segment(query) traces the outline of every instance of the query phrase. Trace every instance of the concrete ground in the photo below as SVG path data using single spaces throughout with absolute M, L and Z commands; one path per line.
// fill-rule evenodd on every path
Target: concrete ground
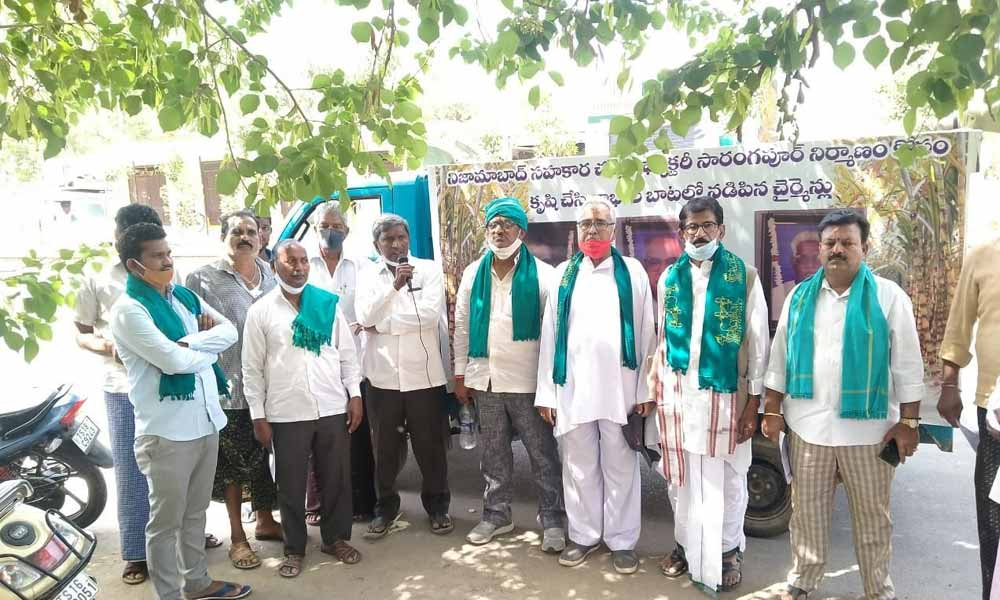
M 534 494 L 525 452 L 516 444 L 517 502 L 514 511 L 517 529 L 511 534 L 481 548 L 465 544 L 464 535 L 478 521 L 482 483 L 478 470 L 478 452 L 460 450 L 456 444 L 449 455 L 455 530 L 449 537 L 432 535 L 419 503 L 420 475 L 412 459 L 399 479 L 407 528 L 373 544 L 362 539 L 363 526 L 356 525 L 354 542 L 365 558 L 357 565 L 345 566 L 318 552 L 318 530 L 311 529 L 311 543 L 303 574 L 296 580 L 280 579 L 276 573 L 282 546 L 275 542 L 256 543 L 265 565 L 254 571 L 236 571 L 227 560 L 228 524 L 223 506 L 213 503 L 209 513 L 209 530 L 227 542 L 224 547 L 209 551 L 211 573 L 217 578 L 239 580 L 254 585 L 254 598 L 275 599 L 344 598 L 381 600 L 452 599 L 679 600 L 705 597 L 687 581 L 668 581 L 659 572 L 657 561 L 673 546 L 672 518 L 662 482 L 644 469 L 643 494 L 643 531 L 638 550 L 643 561 L 638 574 L 620 577 L 611 569 L 608 552 L 596 554 L 583 566 L 568 570 L 538 549 L 540 541 L 534 522 Z M 947 454 L 927 446 L 897 471 L 892 504 L 895 525 L 893 575 L 900 600 L 974 599 L 979 597 L 979 563 L 972 478 L 974 455 L 964 440 L 956 440 L 956 452 Z M 13 410 L 63 381 L 72 381 L 92 398 L 84 410 L 106 431 L 101 386 L 101 361 L 74 347 L 69 321 L 63 320 L 54 341 L 43 346 L 42 353 L 29 368 L 5 348 L 0 351 L 0 368 L 11 392 L 2 410 Z M 791 564 L 788 534 L 772 539 L 749 539 L 742 587 L 723 598 L 759 599 L 776 598 Z M 103 515 L 92 527 L 99 539 L 99 549 L 88 570 L 98 578 L 102 600 L 142 600 L 155 598 L 149 584 L 132 588 L 121 583 L 113 478 L 108 471 L 109 503 Z M 815 598 L 860 598 L 861 584 L 852 546 L 849 514 L 843 491 L 839 491 L 833 521 L 832 546 L 826 581 Z M 17 391 L 35 385 L 35 392 Z

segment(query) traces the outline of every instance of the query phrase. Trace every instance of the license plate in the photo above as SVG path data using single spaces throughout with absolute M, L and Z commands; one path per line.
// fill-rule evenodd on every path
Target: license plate
M 89 417 L 84 417 L 72 437 L 72 441 L 84 454 L 88 453 L 99 433 L 100 429 Z
M 96 598 L 99 590 L 95 579 L 84 572 L 81 572 L 73 579 L 69 585 L 64 588 L 56 598 L 56 600 L 91 600 Z

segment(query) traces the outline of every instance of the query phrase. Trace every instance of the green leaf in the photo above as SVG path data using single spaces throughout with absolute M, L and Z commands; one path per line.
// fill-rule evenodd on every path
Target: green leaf
M 891 17 L 896 17 L 901 15 L 908 7 L 908 0 L 885 0 L 882 4 L 881 10 L 884 15 Z
M 529 104 L 533 107 L 537 109 L 540 104 L 541 100 L 541 93 L 540 88 L 537 84 L 530 89 L 528 97 Z
M 179 128 L 183 123 L 183 116 L 179 109 L 173 106 L 165 106 L 158 114 L 158 119 L 161 129 L 165 132 L 173 131 Z
M 909 52 L 909 46 L 904 45 L 895 49 L 890 56 L 890 66 L 893 73 L 897 72 L 905 63 Z
M 877 34 L 880 28 L 880 22 L 878 18 L 873 16 L 869 16 L 855 21 L 852 28 L 854 36 L 857 38 L 862 38 Z
M 467 9 L 461 5 L 455 4 L 453 8 L 453 16 L 456 23 L 460 26 L 464 26 L 468 21 L 469 15 Z
M 418 37 L 428 45 L 437 40 L 440 34 L 438 22 L 435 20 L 425 18 L 421 20 L 420 24 L 418 27 Z
M 247 94 L 242 97 L 239 103 L 242 114 L 246 115 L 254 112 L 258 109 L 260 102 L 260 97 L 256 94 Z
M 878 67 L 885 59 L 889 53 L 888 48 L 884 40 L 881 36 L 876 36 L 867 43 L 863 51 L 863 54 L 868 63 L 874 67 Z
M 611 135 L 619 135 L 630 128 L 632 122 L 629 117 L 619 115 L 612 118 L 610 122 L 609 131 Z
M 319 74 L 314 77 L 312 84 L 312 88 L 324 88 L 330 86 L 332 82 L 332 80 L 330 76 L 326 74 Z M 366 24 L 365 22 L 360 24 Z
M 234 168 L 228 166 L 220 169 L 217 174 L 216 183 L 217 192 L 221 195 L 226 196 L 230 195 L 234 193 L 240 181 L 240 177 L 238 173 Z
M 351 35 L 358 43 L 366 43 L 370 41 L 373 34 L 373 30 L 371 24 L 368 22 L 361 21 L 353 24 L 351 28 Z M 322 86 L 314 86 L 318 88 Z
M 903 126 L 905 131 L 907 135 L 912 135 L 915 127 L 916 117 L 916 108 L 911 107 L 907 111 L 904 116 L 903 121 Z
M 132 95 L 125 98 L 123 103 L 126 113 L 131 116 L 137 115 L 142 110 L 142 101 L 140 97 Z
M 30 338 L 25 339 L 23 348 L 25 361 L 30 362 L 36 358 L 39 351 L 39 345 L 35 338 Z
M 415 103 L 408 101 L 404 101 L 397 105 L 396 110 L 401 118 L 407 121 L 412 122 L 417 121 L 420 117 L 422 113 L 421 109 Z
M 833 58 L 835 65 L 842 69 L 846 69 L 853 61 L 856 55 L 856 51 L 852 45 L 846 42 L 842 42 L 835 47 Z
M 961 15 L 959 9 L 956 4 L 950 4 L 924 5 L 932 7 L 931 8 L 927 23 L 925 28 L 927 40 L 933 42 L 940 42 L 945 40 L 950 37 L 961 21 Z
M 953 50 L 955 58 L 962 63 L 979 63 L 985 48 L 985 42 L 982 36 L 977 34 L 966 33 L 961 35 L 956 38 L 953 44 Z
M 253 166 L 256 172 L 263 175 L 272 172 L 276 167 L 279 160 L 277 156 L 272 154 L 263 154 L 254 159 Z
M 271 95 L 265 95 L 265 101 L 270 110 L 274 111 L 278 110 L 279 106 L 277 98 Z
M 520 43 L 520 38 L 517 32 L 512 28 L 506 30 L 499 35 L 496 44 L 503 56 L 510 57 L 514 56 Z
M 647 157 L 646 163 L 651 171 L 658 174 L 667 172 L 668 168 L 668 165 L 666 157 L 660 154 L 654 154 Z
M 905 22 L 898 20 L 892 20 L 885 25 L 890 39 L 895 42 L 901 43 L 906 41 L 909 36 L 909 27 Z
M 565 84 L 563 76 L 559 73 L 555 71 L 549 71 L 548 74 L 551 80 L 558 86 L 562 87 Z

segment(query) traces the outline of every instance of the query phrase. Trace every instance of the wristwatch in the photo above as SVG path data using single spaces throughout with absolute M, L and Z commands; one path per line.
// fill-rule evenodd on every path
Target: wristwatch
M 908 418 L 904 417 L 900 419 L 900 423 L 909 427 L 913 429 L 918 429 L 920 422 L 920 418 Z

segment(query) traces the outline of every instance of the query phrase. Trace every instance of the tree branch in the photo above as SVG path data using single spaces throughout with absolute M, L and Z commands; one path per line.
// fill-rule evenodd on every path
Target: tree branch
M 203 30 L 206 47 L 206 57 L 210 64 L 214 88 L 219 102 L 227 146 L 238 171 L 239 169 L 239 159 L 234 150 L 224 100 L 221 93 L 216 72 L 216 65 L 211 56 L 208 34 L 208 26 L 207 15 L 203 12 Z M 249 193 L 249 189 L 241 176 L 239 180 L 245 192 Z

